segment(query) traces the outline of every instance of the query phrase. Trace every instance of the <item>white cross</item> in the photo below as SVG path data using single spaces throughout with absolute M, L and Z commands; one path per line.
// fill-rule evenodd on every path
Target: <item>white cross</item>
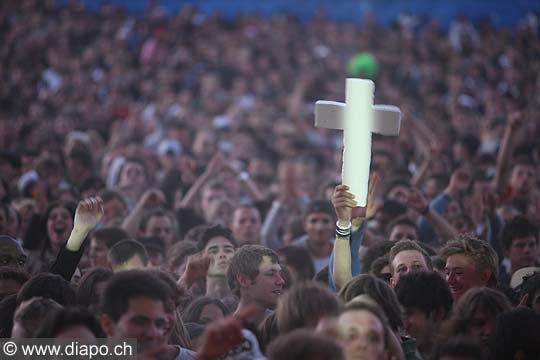
M 354 194 L 359 206 L 366 206 L 368 190 L 369 171 L 371 159 L 371 132 L 389 136 L 399 136 L 401 121 L 401 113 L 399 107 L 388 105 L 373 105 L 374 83 L 370 80 L 348 78 L 346 82 L 346 103 L 320 100 L 316 102 L 315 113 L 315 127 L 344 130 L 344 142 L 342 173 L 342 183 L 350 187 L 350 192 Z

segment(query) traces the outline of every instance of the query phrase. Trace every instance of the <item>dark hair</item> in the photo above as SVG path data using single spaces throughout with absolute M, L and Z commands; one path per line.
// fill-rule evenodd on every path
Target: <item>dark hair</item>
M 384 241 L 378 242 L 369 247 L 366 251 L 363 257 L 361 265 L 362 267 L 362 273 L 367 273 L 369 272 L 374 261 L 379 258 L 384 256 L 387 257 L 390 250 L 397 242 L 392 242 L 385 240 Z
M 75 326 L 84 326 L 93 333 L 96 338 L 105 338 L 106 336 L 99 322 L 88 310 L 79 308 L 63 308 L 50 313 L 45 319 L 36 333 L 34 337 L 39 338 L 55 338 L 60 333 L 65 330 Z
M 499 314 L 497 317 L 495 329 L 490 347 L 491 359 L 498 360 L 514 359 L 516 353 L 520 352 L 523 356 L 522 359 L 538 359 L 540 356 L 540 343 L 538 340 L 540 337 L 540 315 L 528 308 L 522 307 L 518 307 L 507 312 Z
M 93 161 L 92 156 L 89 151 L 78 148 L 73 148 L 68 155 L 68 159 L 74 160 L 80 163 L 82 166 L 86 168 L 91 169 L 93 165 Z
M 203 325 L 207 325 L 201 322 L 200 317 L 203 310 L 205 306 L 210 305 L 214 305 L 218 307 L 222 312 L 224 316 L 228 315 L 230 312 L 223 302 L 218 299 L 214 299 L 209 297 L 204 296 L 193 300 L 183 312 L 182 314 L 182 318 L 185 323 L 198 323 Z
M 198 253 L 197 247 L 195 243 L 189 241 L 183 240 L 176 243 L 172 245 L 168 251 L 168 261 L 169 271 L 173 272 L 173 268 L 181 265 L 186 260 L 188 256 Z
M 415 229 L 415 230 L 418 236 L 419 230 L 417 224 L 409 219 L 406 215 L 403 215 L 398 217 L 393 220 L 386 226 L 386 231 L 388 239 L 389 237 L 391 232 L 394 227 L 398 225 L 405 225 Z
M 411 186 L 409 182 L 410 181 L 405 180 L 400 177 L 398 178 L 389 179 L 385 184 L 384 183 L 382 194 L 383 194 L 383 198 L 386 203 L 388 196 L 392 189 L 398 186 L 402 186 L 408 188 L 412 187 Z
M 523 283 L 521 284 L 521 288 L 519 296 L 520 300 L 526 295 L 528 295 L 526 306 L 530 308 L 532 307 L 532 301 L 533 303 L 535 293 L 540 290 L 540 272 L 536 272 L 531 275 L 523 277 Z
M 330 201 L 326 200 L 318 199 L 311 201 L 308 205 L 305 212 L 304 218 L 306 218 L 310 215 L 316 213 L 324 213 L 329 215 L 333 218 L 337 217 L 336 216 L 334 208 Z
M 285 336 L 281 336 L 274 340 L 269 346 L 268 351 L 268 360 L 300 360 L 323 359 L 344 360 L 345 356 L 343 350 L 336 340 L 324 335 L 318 334 L 308 330 L 303 329 L 299 329 L 289 333 Z
M 106 202 L 111 201 L 115 199 L 121 202 L 126 208 L 127 210 L 127 204 L 124 198 L 119 192 L 112 190 L 105 190 L 100 193 L 101 200 L 102 198 L 103 202 Z
M 401 305 L 405 308 L 417 308 L 424 312 L 428 317 L 435 311 L 442 310 L 441 319 L 445 319 L 449 316 L 452 306 L 452 296 L 447 283 L 440 275 L 434 272 L 422 271 L 414 271 L 400 276 L 399 281 L 394 288 L 394 290 Z
M 338 296 L 346 303 L 348 303 L 358 296 L 363 294 L 367 295 L 379 305 L 386 315 L 392 330 L 396 331 L 403 326 L 401 310 L 399 302 L 396 295 L 388 283 L 372 275 L 363 274 L 354 277 L 345 284 L 339 292 Z
M 453 311 L 449 319 L 443 325 L 440 335 L 441 339 L 445 339 L 459 335 L 465 335 L 467 329 L 475 313 L 478 309 L 482 309 L 486 313 L 494 317 L 498 314 L 507 311 L 511 309 L 511 305 L 506 296 L 498 291 L 485 287 L 469 289 L 458 301 L 454 306 Z
M 105 243 L 108 249 L 110 249 L 117 243 L 123 240 L 130 239 L 130 235 L 123 229 L 118 227 L 106 227 L 104 228 L 98 229 L 92 232 L 91 238 L 94 238 L 98 241 Z
M 146 212 L 141 220 L 139 228 L 142 231 L 146 231 L 146 228 L 149 221 L 154 217 L 166 217 L 172 222 L 170 223 L 174 225 L 175 221 L 174 216 L 163 209 L 159 208 Z
M 233 237 L 231 230 L 218 224 L 208 227 L 203 230 L 197 243 L 197 247 L 199 251 L 204 251 L 209 241 L 214 238 L 219 237 L 223 237 L 227 239 L 235 249 L 237 247 L 237 243 Z
M 258 326 L 257 330 L 259 337 L 258 335 L 259 344 L 263 353 L 267 353 L 267 348 L 270 343 L 276 338 L 280 335 L 279 332 L 276 312 L 274 311 L 266 316 Z
M 34 297 L 25 301 L 19 306 L 14 315 L 14 320 L 20 322 L 28 337 L 33 337 L 39 327 L 43 322 L 46 316 L 52 312 L 62 309 L 63 307 L 55 301 L 49 298 L 38 297 Z
M 298 276 L 297 280 L 302 281 L 307 281 L 313 279 L 315 274 L 312 260 L 307 249 L 301 247 L 295 246 L 286 246 L 276 251 L 284 260 L 285 264 L 295 271 Z
M 339 299 L 327 288 L 313 282 L 305 282 L 293 287 L 281 297 L 276 311 L 279 333 L 282 335 L 293 330 L 300 328 L 315 328 L 319 320 L 325 316 L 338 316 L 341 306 Z
M 114 265 L 117 265 L 126 262 L 136 256 L 140 258 L 145 267 L 148 263 L 148 255 L 143 245 L 139 242 L 135 240 L 122 240 L 114 245 L 109 251 L 108 256 L 109 261 Z
M 512 245 L 513 241 L 517 238 L 521 238 L 526 237 L 531 235 L 534 236 L 536 243 L 538 243 L 538 228 L 531 222 L 523 216 L 516 216 L 507 223 L 505 225 L 502 230 L 501 235 L 501 241 L 504 249 L 509 250 Z
M 108 315 L 116 323 L 128 309 L 130 299 L 138 297 L 144 297 L 163 302 L 164 309 L 167 305 L 167 302 L 171 297 L 170 289 L 166 283 L 154 274 L 152 272 L 140 270 L 129 270 L 117 273 L 109 280 L 105 288 L 101 301 L 101 312 Z
M 92 269 L 83 275 L 79 282 L 79 285 L 76 291 L 76 295 L 77 305 L 82 308 L 89 308 L 93 307 L 98 306 L 100 300 L 98 295 L 96 292 L 96 288 L 97 284 L 104 282 L 108 280 L 113 276 L 113 272 L 109 269 L 101 267 L 97 267 Z
M 390 283 L 391 273 L 386 274 L 382 274 L 382 269 L 387 266 L 389 266 L 389 260 L 387 256 L 382 256 L 378 258 L 371 264 L 370 272 L 369 273 L 384 281 L 388 283 Z
M 82 182 L 79 188 L 81 194 L 88 190 L 94 189 L 98 191 L 103 190 L 106 186 L 106 185 L 104 181 L 101 177 L 97 176 L 90 176 Z
M 59 275 L 48 273 L 41 273 L 34 276 L 24 284 L 17 294 L 17 306 L 21 304 L 24 301 L 39 296 L 52 299 L 64 306 L 70 306 L 75 305 L 75 292 L 68 281 Z
M 448 356 L 461 357 L 466 358 L 470 360 L 484 360 L 485 358 L 482 348 L 478 343 L 468 338 L 462 336 L 458 336 L 449 339 L 435 350 L 434 354 L 431 359 L 434 360 L 439 360 L 443 358 Z
M 17 307 L 16 300 L 18 294 L 10 294 L 0 301 L 0 338 L 11 338 L 11 333 L 13 326 L 13 320 L 15 311 Z
M 74 217 L 76 208 L 76 204 L 70 201 L 57 201 L 50 204 L 43 216 L 34 215 L 31 220 L 24 238 L 24 248 L 32 250 L 39 250 L 42 257 L 45 252 L 51 249 L 51 242 L 48 235 L 47 228 L 47 223 L 52 211 L 57 208 L 64 208 L 71 214 L 72 220 Z
M 269 257 L 273 263 L 279 264 L 279 259 L 276 253 L 272 249 L 259 245 L 245 245 L 238 249 L 231 260 L 227 273 L 227 277 L 230 288 L 238 295 L 240 290 L 237 284 L 237 277 L 240 273 L 245 275 L 254 281 L 259 272 L 259 268 L 264 256 Z

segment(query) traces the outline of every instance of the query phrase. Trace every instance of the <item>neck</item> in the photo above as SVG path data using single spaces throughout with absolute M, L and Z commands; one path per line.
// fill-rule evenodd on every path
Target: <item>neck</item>
M 231 291 L 228 284 L 226 276 L 206 276 L 206 296 L 213 297 L 211 298 L 221 299 L 226 297 L 231 296 Z
M 318 244 L 318 243 L 310 243 L 308 238 L 307 244 L 307 248 L 310 254 L 317 258 L 324 258 L 330 256 L 332 251 L 332 246 L 331 242 Z

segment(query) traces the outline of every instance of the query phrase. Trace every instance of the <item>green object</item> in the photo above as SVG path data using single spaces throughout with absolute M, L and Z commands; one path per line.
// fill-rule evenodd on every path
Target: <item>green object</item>
M 368 52 L 364 52 L 355 55 L 350 59 L 347 66 L 349 75 L 352 76 L 356 76 L 369 79 L 374 80 L 377 74 L 378 70 L 378 64 L 375 56 Z

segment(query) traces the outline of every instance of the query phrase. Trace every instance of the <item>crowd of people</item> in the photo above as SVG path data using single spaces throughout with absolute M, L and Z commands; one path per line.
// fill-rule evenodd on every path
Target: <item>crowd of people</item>
M 283 13 L 265 17 L 246 13 L 230 20 L 217 13 L 206 16 L 190 5 L 171 15 L 151 1 L 143 16 L 135 17 L 122 8 L 107 3 L 94 13 L 75 0 L 59 6 L 54 1 L 24 0 L 0 2 L 0 338 L 137 339 L 138 359 L 274 359 L 336 359 L 535 360 L 540 358 L 540 181 L 540 23 L 533 13 L 510 28 L 495 28 L 487 19 L 473 25 L 465 16 L 458 16 L 446 32 L 435 19 L 422 24 L 406 16 L 383 28 L 369 14 L 356 24 L 336 22 L 320 11 L 306 22 Z M 376 84 L 375 102 L 400 106 L 403 118 L 399 137 L 373 136 L 371 168 L 367 206 L 362 208 L 341 180 L 343 133 L 314 127 L 314 102 L 320 99 L 344 101 L 346 77 L 370 77 Z M 349 58 L 367 53 L 372 62 L 369 69 L 348 67 Z

